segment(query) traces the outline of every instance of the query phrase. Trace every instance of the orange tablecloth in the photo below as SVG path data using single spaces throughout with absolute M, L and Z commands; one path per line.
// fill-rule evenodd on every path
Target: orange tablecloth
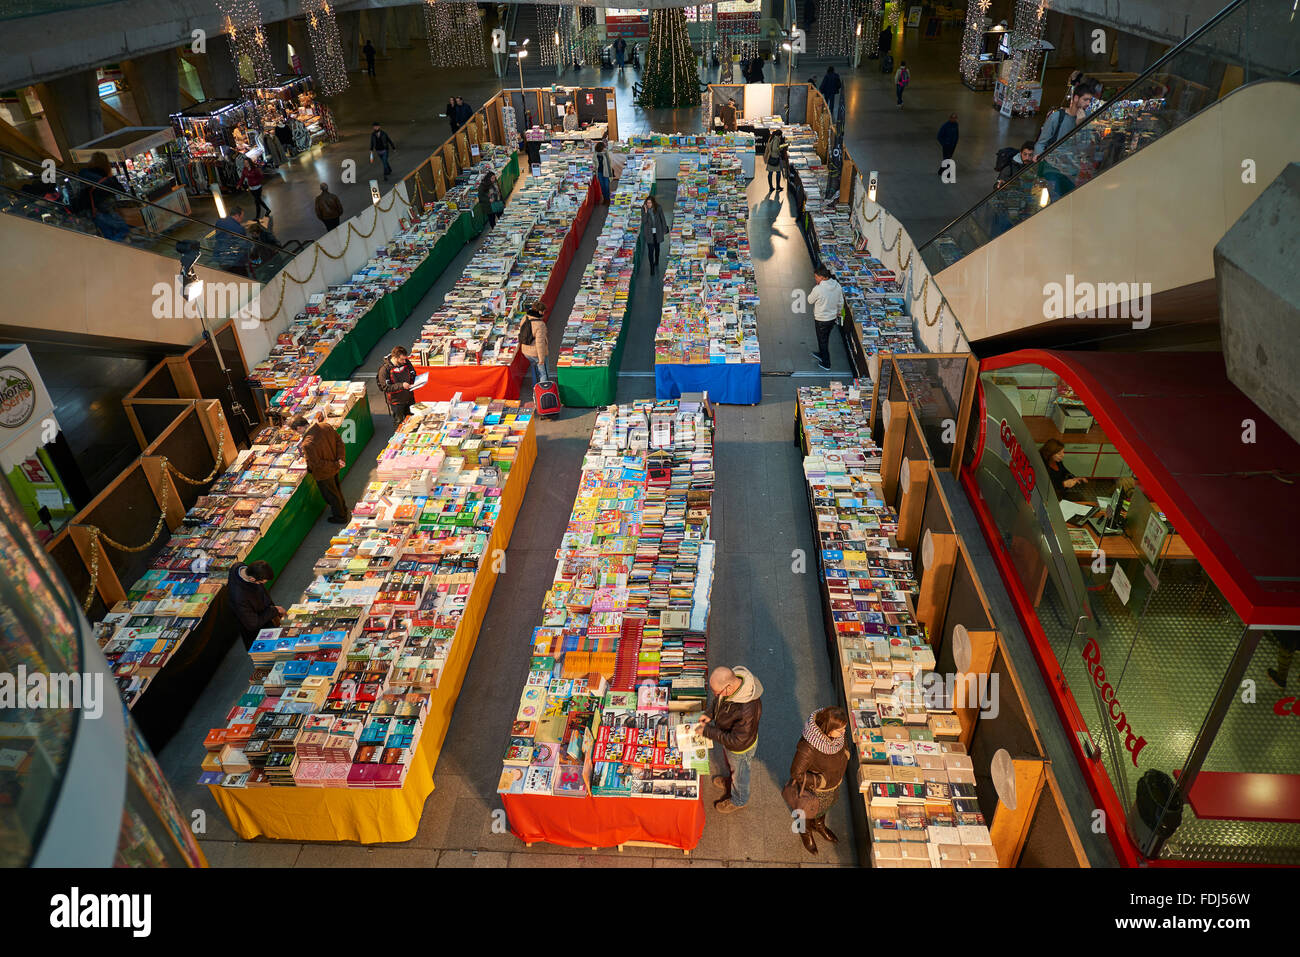
M 417 401 L 447 401 L 459 392 L 465 400 L 483 397 L 502 399 L 519 399 L 523 379 L 528 369 L 528 359 L 518 352 L 511 365 L 414 366 L 416 374 L 428 373 L 429 381 L 414 393 Z M 541 298 L 548 315 L 558 298 L 594 207 L 601 197 L 599 182 L 594 176 L 587 193 L 571 226 Z
M 402 788 L 345 788 L 277 787 L 235 789 L 209 785 L 209 790 L 237 833 L 246 840 L 261 836 L 286 840 L 371 843 L 408 841 L 416 835 L 425 801 L 434 789 L 433 774 L 497 576 L 494 554 L 505 553 L 536 456 L 535 419 L 531 421 L 503 490 L 500 512 L 488 544 L 488 551 L 475 581 L 438 686 L 434 693 L 416 751 Z
M 527 794 L 502 795 L 512 833 L 527 843 L 543 842 L 570 847 L 614 847 L 630 841 L 650 842 L 691 850 L 698 844 L 703 832 L 705 813 L 702 797 L 695 800 L 659 798 L 587 796 L 582 798 Z

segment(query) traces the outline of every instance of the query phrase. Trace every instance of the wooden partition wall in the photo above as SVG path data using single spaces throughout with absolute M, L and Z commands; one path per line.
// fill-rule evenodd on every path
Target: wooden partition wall
M 969 355 L 934 355 L 882 356 L 882 375 L 875 380 L 875 427 L 882 450 L 882 480 L 885 498 L 899 514 L 898 543 L 912 551 L 919 586 L 915 616 L 924 624 L 934 649 L 938 674 L 956 676 L 955 685 L 964 694 L 956 713 L 979 780 L 977 794 L 1002 866 L 1088 866 L 1087 857 L 1053 774 L 1032 712 L 965 541 L 957 534 L 940 473 L 959 470 L 965 445 L 963 438 L 973 405 L 973 381 L 979 371 Z M 932 456 L 937 431 L 919 410 L 929 409 L 935 398 L 908 393 L 909 376 L 915 393 L 917 379 L 907 363 L 953 359 L 947 368 L 962 370 L 962 381 L 949 383 L 946 389 L 958 397 L 940 464 Z
M 87 616 L 95 620 L 102 616 L 151 565 L 155 556 L 210 482 L 197 485 L 176 479 L 168 465 L 195 482 L 230 467 L 238 454 L 221 403 L 214 399 L 146 399 L 149 410 L 170 409 L 173 419 L 143 449 L 142 454 L 68 523 L 46 547 L 80 599 L 86 596 L 95 569 L 95 591 Z M 117 543 L 134 548 L 145 544 L 158 526 L 160 516 L 165 527 L 153 542 L 139 551 L 123 551 L 96 540 L 95 528 Z

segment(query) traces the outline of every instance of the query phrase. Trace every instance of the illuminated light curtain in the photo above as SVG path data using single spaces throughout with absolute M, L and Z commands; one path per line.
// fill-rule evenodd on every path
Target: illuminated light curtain
M 855 38 L 855 28 L 863 5 L 857 0 L 825 0 L 817 34 L 817 52 L 823 56 L 847 56 L 851 55 Z
M 328 0 L 303 0 L 302 7 L 315 63 L 313 72 L 316 88 L 322 96 L 334 96 L 348 89 L 349 81 L 338 28 L 334 10 Z
M 1038 47 L 1045 23 L 1046 0 L 1016 0 L 1015 17 L 1009 40 L 1012 53 L 1012 65 L 1004 97 L 1009 97 L 1013 111 L 1022 91 L 1027 85 L 1037 81 L 1042 54 Z
M 445 0 L 423 0 L 424 16 L 432 66 L 445 68 L 468 67 L 485 67 L 487 63 L 484 34 L 477 3 L 449 2 Z
M 739 55 L 742 62 L 758 55 L 759 8 L 755 4 L 744 2 L 728 2 L 724 1 L 718 4 L 719 17 L 717 25 L 717 34 L 722 43 L 722 52 L 724 56 Z
M 217 7 L 224 17 L 223 28 L 229 35 L 234 64 L 242 86 L 246 87 L 269 85 L 277 78 L 277 72 L 272 61 L 260 9 L 254 0 L 217 0 Z
M 982 51 L 984 31 L 991 0 L 969 0 L 967 15 L 961 48 L 960 73 L 966 83 L 973 84 L 977 81 L 979 73 L 979 57 Z
M 879 35 L 882 28 L 884 0 L 868 0 L 863 23 L 864 39 L 864 52 L 869 57 L 876 57 L 879 53 Z
M 642 93 L 637 103 L 643 108 L 682 107 L 698 107 L 701 103 L 696 55 L 690 40 L 684 10 L 680 7 L 668 9 L 652 9 L 650 16 L 650 38 L 643 76 Z
M 539 36 L 534 40 L 537 46 L 540 66 L 554 67 L 559 59 L 559 46 L 555 41 L 560 28 L 559 6 L 552 4 L 535 4 Z
M 598 65 L 600 60 L 601 41 L 596 28 L 596 13 L 594 8 L 582 5 L 579 9 L 580 23 L 580 31 L 579 54 L 585 66 Z

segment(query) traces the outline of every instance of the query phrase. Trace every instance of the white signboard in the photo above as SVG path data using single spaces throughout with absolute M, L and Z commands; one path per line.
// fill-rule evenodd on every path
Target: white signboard
M 1156 562 L 1168 536 L 1168 529 L 1155 513 L 1151 513 L 1149 517 L 1140 544 L 1143 553 L 1152 564 Z
M 1123 604 L 1127 605 L 1130 597 L 1131 589 L 1131 584 L 1120 564 L 1116 563 L 1113 568 L 1111 583 L 1117 595 Z

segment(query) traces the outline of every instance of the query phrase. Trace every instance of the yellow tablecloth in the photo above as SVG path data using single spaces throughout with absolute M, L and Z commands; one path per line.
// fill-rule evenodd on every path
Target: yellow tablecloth
M 380 843 L 408 841 L 416 835 L 424 803 L 434 789 L 433 774 L 497 578 L 494 556 L 506 550 L 536 456 L 535 418 L 530 422 L 506 482 L 497 522 L 490 537 L 487 554 L 477 576 L 439 684 L 433 695 L 417 749 L 402 788 L 326 788 L 304 787 L 225 788 L 210 784 L 209 790 L 235 830 L 243 838 L 265 837 L 301 841 Z

